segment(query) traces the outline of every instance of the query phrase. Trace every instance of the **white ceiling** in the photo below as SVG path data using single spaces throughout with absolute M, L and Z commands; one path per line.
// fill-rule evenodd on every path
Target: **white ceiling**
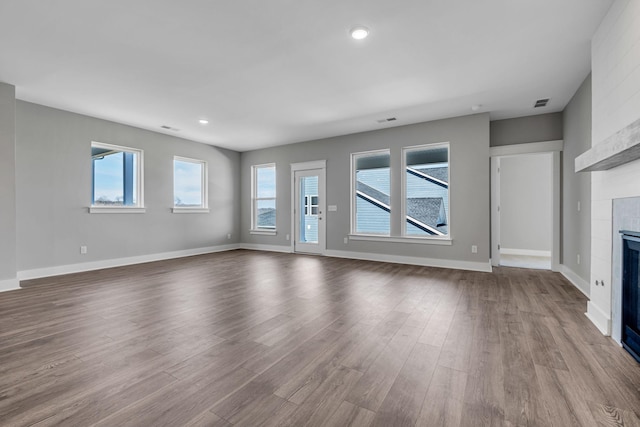
M 590 40 L 612 0 L 229 0 L 0 0 L 0 81 L 15 85 L 20 99 L 162 132 L 162 124 L 179 129 L 165 133 L 240 151 L 473 113 L 469 107 L 480 103 L 493 120 L 562 110 L 590 70 Z M 360 42 L 350 38 L 349 29 L 358 24 L 371 28 L 371 36 Z M 549 106 L 533 111 L 534 100 L 551 97 Z M 379 125 L 376 119 L 398 117 L 396 121 Z M 204 127 L 197 121 L 205 117 L 211 122 Z

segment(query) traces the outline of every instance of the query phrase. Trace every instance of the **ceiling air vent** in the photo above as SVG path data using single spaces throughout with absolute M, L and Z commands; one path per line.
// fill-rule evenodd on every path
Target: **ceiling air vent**
M 548 98 L 546 99 L 540 99 L 535 102 L 534 108 L 538 108 L 547 106 L 549 99 Z
M 162 125 L 161 128 L 167 130 L 171 130 L 176 132 L 180 130 L 179 129 L 171 127 L 166 125 Z
M 398 119 L 395 117 L 389 117 L 391 118 L 380 119 L 376 120 L 378 124 L 379 123 L 383 123 L 395 121 Z

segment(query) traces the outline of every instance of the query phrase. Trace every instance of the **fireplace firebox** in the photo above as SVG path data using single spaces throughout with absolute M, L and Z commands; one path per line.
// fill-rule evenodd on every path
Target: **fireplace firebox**
M 623 249 L 622 294 L 622 331 L 621 341 L 624 348 L 640 363 L 640 284 L 639 280 L 640 260 L 640 232 L 628 231 L 620 231 L 622 235 Z

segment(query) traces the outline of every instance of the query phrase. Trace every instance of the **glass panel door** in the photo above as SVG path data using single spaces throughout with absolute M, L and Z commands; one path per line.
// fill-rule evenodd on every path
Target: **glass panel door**
M 301 203 L 298 210 L 300 216 L 299 221 L 300 229 L 298 235 L 298 243 L 309 243 L 318 244 L 318 217 L 319 213 L 318 208 L 318 176 L 308 176 L 306 177 L 300 177 L 299 193 L 299 199 Z
M 295 251 L 309 253 L 323 253 L 324 249 L 324 190 L 323 169 L 307 170 L 295 171 L 295 196 L 294 200 L 295 206 Z

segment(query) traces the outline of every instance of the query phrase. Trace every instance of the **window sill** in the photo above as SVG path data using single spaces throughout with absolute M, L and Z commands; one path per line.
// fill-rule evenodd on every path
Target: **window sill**
M 349 239 L 357 241 L 373 241 L 393 243 L 407 243 L 414 244 L 437 245 L 452 245 L 453 241 L 450 237 L 443 238 L 425 237 L 396 237 L 376 235 L 349 234 Z
M 255 235 L 267 235 L 274 236 L 278 233 L 277 232 L 276 230 L 257 230 L 253 229 L 249 231 L 250 234 Z
M 197 208 L 179 207 L 176 207 L 172 208 L 172 213 L 176 214 L 176 213 L 180 214 L 181 213 L 208 213 L 210 212 L 209 208 Z
M 89 213 L 94 214 L 110 214 L 115 213 L 122 214 L 120 213 L 133 214 L 138 214 L 146 212 L 146 208 L 142 207 L 101 207 L 93 206 L 89 208 Z

